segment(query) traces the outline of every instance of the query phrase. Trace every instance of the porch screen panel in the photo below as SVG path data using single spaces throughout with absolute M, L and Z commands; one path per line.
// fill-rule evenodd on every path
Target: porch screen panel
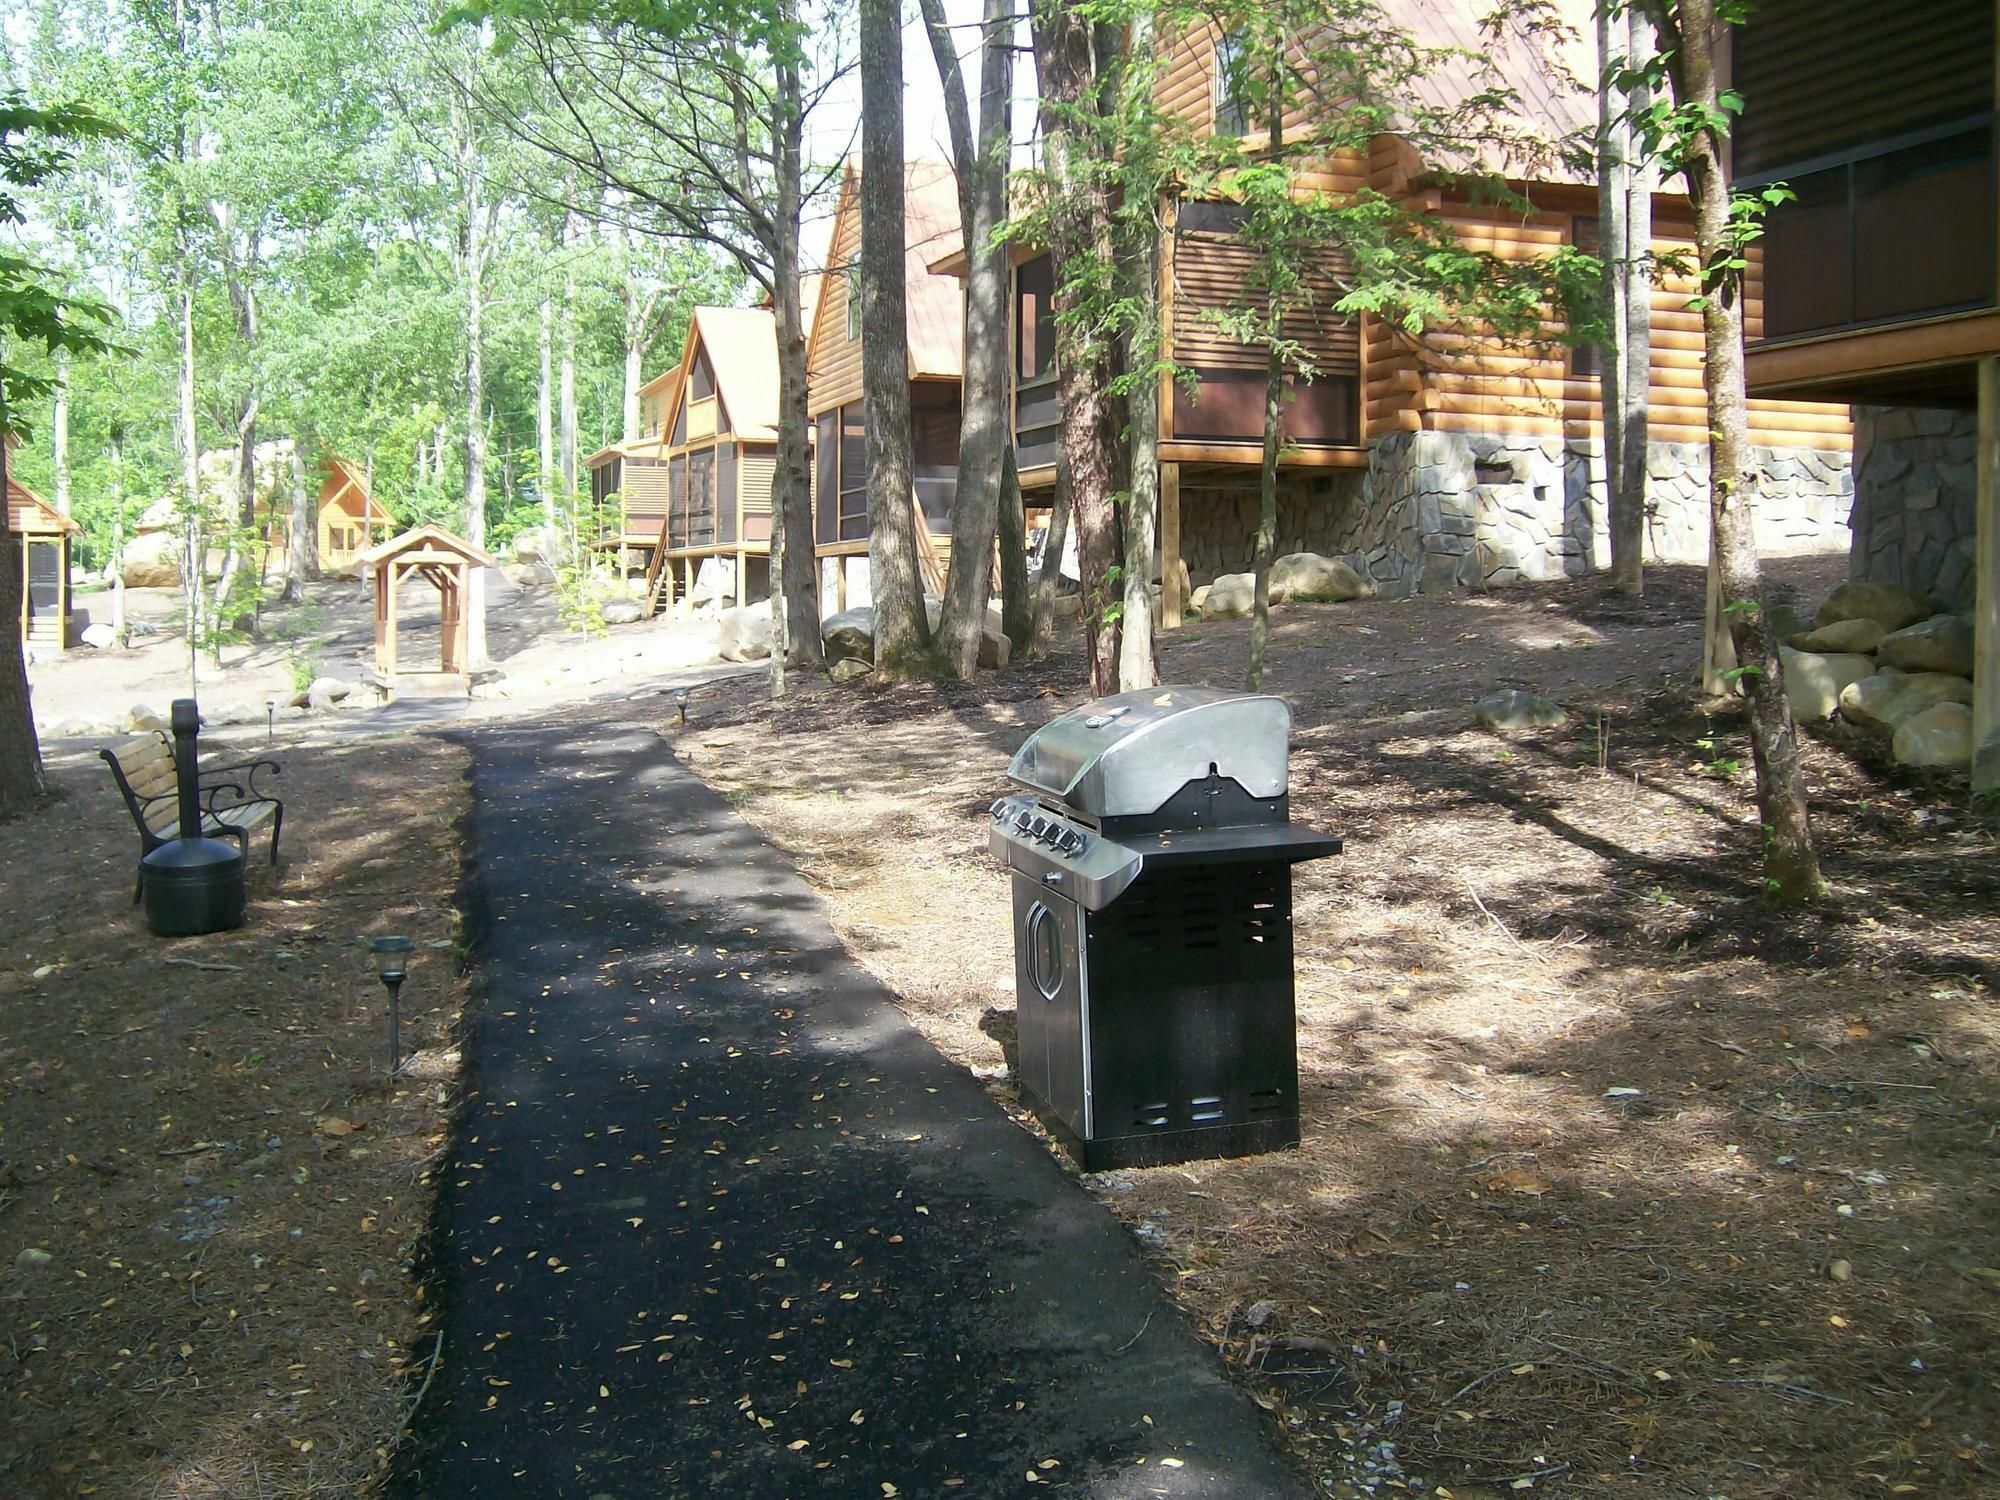
M 867 508 L 868 460 L 862 402 L 854 402 L 840 409 L 840 422 L 838 500 L 836 541 L 865 540 L 869 534 Z
M 839 420 L 837 412 L 822 413 L 817 422 L 813 506 L 816 543 L 826 544 L 838 540 L 838 468 Z

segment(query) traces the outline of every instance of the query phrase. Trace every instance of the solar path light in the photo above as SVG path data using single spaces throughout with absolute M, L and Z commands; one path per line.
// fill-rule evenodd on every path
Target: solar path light
M 390 1074 L 394 1075 L 400 1068 L 399 994 L 401 986 L 407 975 L 409 957 L 414 945 L 407 936 L 393 935 L 370 939 L 370 948 L 377 974 L 389 995 L 389 1020 Z

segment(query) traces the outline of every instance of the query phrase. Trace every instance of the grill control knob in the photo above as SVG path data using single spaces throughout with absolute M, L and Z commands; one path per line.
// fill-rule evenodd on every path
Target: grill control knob
M 1007 804 L 1005 798 L 995 800 L 991 806 L 990 811 L 992 818 L 997 822 L 1005 820 Z

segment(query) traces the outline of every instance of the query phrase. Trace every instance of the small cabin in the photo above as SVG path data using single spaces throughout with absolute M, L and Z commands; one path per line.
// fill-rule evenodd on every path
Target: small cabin
M 949 163 L 920 159 L 905 165 L 905 286 L 912 426 L 913 510 L 923 523 L 919 561 L 927 590 L 941 593 L 957 484 L 963 363 L 963 292 L 957 277 L 931 268 L 959 251 L 961 236 L 957 179 Z M 864 589 L 868 548 L 867 463 L 861 375 L 859 170 L 850 162 L 843 178 L 829 245 L 828 269 L 810 327 L 807 360 L 808 414 L 813 425 L 815 549 L 820 558 L 823 609 L 846 608 L 850 588 Z
M 693 312 L 681 362 L 662 412 L 662 457 L 665 476 L 664 515 L 654 532 L 647 598 L 650 613 L 700 587 L 712 587 L 739 604 L 767 596 L 778 417 L 778 356 L 774 314 L 767 308 L 697 307 Z
M 365 472 L 342 458 L 330 455 L 321 462 L 322 480 L 317 515 L 317 555 L 321 570 L 333 573 L 355 573 L 360 566 L 362 554 L 395 531 L 396 520 L 372 495 Z
M 9 474 L 6 491 L 8 529 L 19 539 L 21 549 L 22 597 L 19 630 L 23 646 L 35 652 L 60 652 L 68 647 L 68 621 L 72 605 L 71 571 L 73 538 L 82 528 Z

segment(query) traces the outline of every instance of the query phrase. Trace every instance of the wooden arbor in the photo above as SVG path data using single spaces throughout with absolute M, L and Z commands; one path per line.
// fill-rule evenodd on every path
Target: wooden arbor
M 386 686 L 392 687 L 397 674 L 399 586 L 414 574 L 436 587 L 439 593 L 440 672 L 450 675 L 467 672 L 467 624 L 465 605 L 473 569 L 500 565 L 482 550 L 432 524 L 405 532 L 361 554 L 358 560 L 364 572 L 372 578 L 375 603 L 375 670 Z

